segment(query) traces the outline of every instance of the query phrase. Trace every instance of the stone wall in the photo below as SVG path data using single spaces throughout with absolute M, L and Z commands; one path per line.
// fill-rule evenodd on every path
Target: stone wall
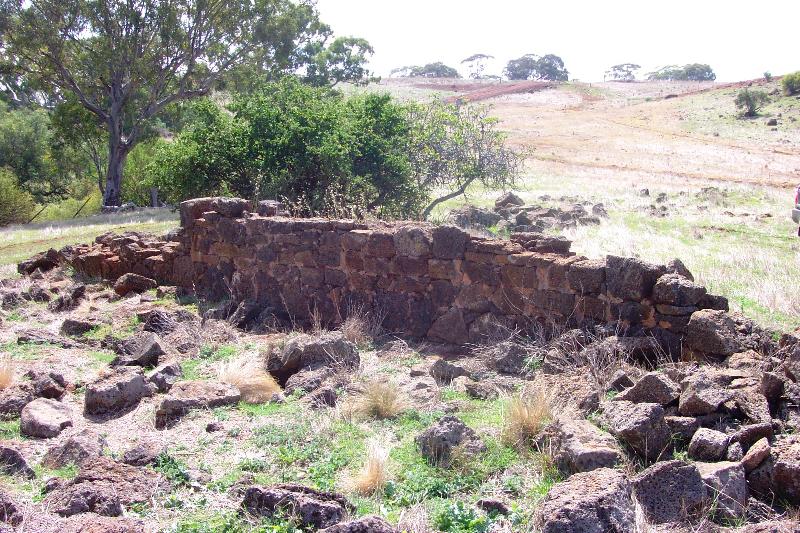
M 617 323 L 634 330 L 660 328 L 682 336 L 692 313 L 703 308 L 727 309 L 725 299 L 708 295 L 703 287 L 694 284 L 681 264 L 657 265 L 634 259 L 609 256 L 604 260 L 589 260 L 569 252 L 569 242 L 532 233 L 512 234 L 510 240 L 475 237 L 456 227 L 411 223 L 365 223 L 346 220 L 296 219 L 278 215 L 280 207 L 265 201 L 252 213 L 248 202 L 239 199 L 205 198 L 181 204 L 181 230 L 162 241 L 134 236 L 102 236 L 94 245 L 68 248 L 64 256 L 78 271 L 113 279 L 125 272 L 135 272 L 167 283 L 186 287 L 211 300 L 229 299 L 244 304 L 254 313 L 267 309 L 279 315 L 302 321 L 315 314 L 325 322 L 336 323 L 357 307 L 383 316 L 386 330 L 452 343 L 478 342 L 494 322 L 527 330 L 533 322 L 578 325 L 588 322 Z

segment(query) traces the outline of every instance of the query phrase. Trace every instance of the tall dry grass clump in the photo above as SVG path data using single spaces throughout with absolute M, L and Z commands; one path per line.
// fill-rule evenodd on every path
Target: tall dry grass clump
M 541 386 L 515 394 L 509 398 L 504 417 L 504 423 L 501 437 L 503 442 L 507 445 L 518 447 L 527 447 L 541 430 L 553 417 L 553 394 Z
M 359 471 L 346 481 L 345 486 L 351 491 L 364 496 L 368 496 L 380 492 L 384 487 L 388 479 L 388 466 L 389 450 L 381 446 L 376 442 L 369 442 L 367 449 L 367 455 L 365 463 Z
M 367 345 L 381 333 L 381 323 L 385 317 L 383 313 L 379 310 L 370 313 L 362 306 L 353 306 L 348 309 L 346 318 L 343 320 L 339 329 L 347 340 L 359 346 L 363 346 Z
M 397 384 L 390 382 L 371 381 L 366 383 L 364 387 L 355 400 L 355 412 L 366 418 L 387 419 L 394 418 L 406 409 L 406 402 Z
M 10 386 L 14 379 L 14 375 L 15 365 L 13 360 L 9 354 L 0 357 L 0 391 Z
M 241 399 L 247 403 L 255 404 L 268 402 L 275 393 L 281 392 L 281 387 L 273 377 L 263 369 L 256 358 L 241 357 L 221 363 L 218 368 L 218 377 L 220 381 L 237 387 L 241 394 Z

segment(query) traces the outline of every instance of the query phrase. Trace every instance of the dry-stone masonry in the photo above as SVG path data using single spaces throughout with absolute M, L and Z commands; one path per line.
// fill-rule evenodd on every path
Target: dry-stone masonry
M 700 309 L 726 309 L 725 299 L 708 295 L 704 288 L 681 276 L 682 265 L 656 265 L 636 259 L 609 256 L 606 260 L 590 260 L 570 252 L 568 241 L 535 233 L 514 233 L 509 240 L 476 237 L 457 227 L 405 222 L 389 223 L 285 217 L 276 202 L 262 202 L 253 210 L 251 202 L 233 198 L 202 198 L 181 203 L 181 229 L 163 239 L 135 234 L 99 236 L 94 244 L 69 247 L 59 252 L 60 260 L 87 274 L 114 280 L 131 273 L 192 290 L 208 300 L 231 300 L 244 319 L 254 319 L 265 312 L 301 321 L 315 314 L 327 322 L 337 323 L 356 307 L 381 313 L 387 330 L 454 344 L 480 340 L 491 321 L 525 329 L 535 321 L 571 325 L 618 322 L 635 329 L 658 328 L 681 336 L 687 332 L 691 315 Z M 28 272 L 42 262 L 36 258 L 19 266 L 21 272 Z

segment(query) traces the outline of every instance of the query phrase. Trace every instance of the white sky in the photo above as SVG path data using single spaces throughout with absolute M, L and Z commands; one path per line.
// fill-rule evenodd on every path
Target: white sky
M 602 80 L 603 72 L 611 65 L 626 62 L 639 63 L 645 73 L 668 64 L 709 63 L 720 81 L 734 81 L 759 77 L 766 71 L 781 74 L 800 69 L 800 0 L 630 0 L 582 1 L 462 0 L 317 0 L 322 19 L 339 35 L 352 35 L 367 38 L 376 50 L 370 65 L 377 75 L 387 76 L 393 67 L 441 61 L 462 71 L 460 61 L 475 52 L 494 55 L 496 59 L 486 74 L 500 74 L 507 61 L 527 53 L 543 54 L 552 53 L 562 56 L 571 77 L 586 81 Z

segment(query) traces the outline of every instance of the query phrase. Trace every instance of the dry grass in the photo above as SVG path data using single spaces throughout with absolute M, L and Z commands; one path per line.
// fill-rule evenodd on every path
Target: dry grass
M 540 386 L 519 392 L 509 398 L 504 417 L 504 421 L 501 438 L 505 444 L 517 447 L 527 447 L 533 439 L 553 417 L 553 393 Z
M 268 402 L 274 394 L 280 392 L 281 388 L 274 378 L 260 366 L 256 358 L 241 357 L 221 363 L 218 369 L 218 378 L 223 382 L 237 387 L 241 394 L 241 399 L 247 403 L 255 404 Z
M 0 391 L 10 386 L 14 382 L 15 364 L 10 355 L 6 354 L 0 358 Z
M 381 446 L 376 442 L 369 442 L 367 449 L 367 456 L 366 461 L 360 470 L 345 482 L 346 488 L 360 495 L 368 496 L 376 493 L 382 490 L 388 479 L 388 466 L 389 450 Z
M 381 332 L 381 324 L 386 315 L 379 311 L 371 312 L 362 306 L 353 306 L 348 309 L 346 317 L 339 328 L 347 340 L 359 346 L 366 346 L 376 338 Z
M 356 413 L 366 418 L 385 419 L 393 419 L 406 409 L 406 402 L 397 384 L 390 382 L 383 382 L 374 380 L 366 383 L 363 389 L 355 400 L 354 407 Z

